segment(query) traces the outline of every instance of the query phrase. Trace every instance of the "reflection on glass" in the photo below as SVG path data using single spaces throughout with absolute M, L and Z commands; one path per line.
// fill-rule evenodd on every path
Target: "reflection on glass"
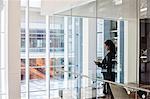
M 58 16 L 50 17 L 50 38 L 49 42 L 50 46 L 49 51 L 50 49 L 50 59 L 49 57 L 50 67 L 50 92 L 51 98 L 60 98 L 60 94 L 62 94 L 61 90 L 63 90 L 63 97 L 66 99 L 69 97 L 69 99 L 74 99 L 79 98 L 80 94 L 82 93 L 81 97 L 86 98 L 90 98 L 93 96 L 92 92 L 93 84 L 94 80 L 88 79 L 82 82 L 83 78 L 79 78 L 81 77 L 67 72 L 66 81 L 64 81 L 65 77 L 65 73 L 59 72 L 66 69 L 70 72 L 81 73 L 86 69 L 85 73 L 89 76 L 97 74 L 95 68 L 89 66 L 90 63 L 89 60 L 84 60 L 84 63 L 88 63 L 85 65 L 83 62 L 83 47 L 87 47 L 87 48 L 91 47 L 93 43 L 89 47 L 89 37 L 90 39 L 89 33 L 95 33 L 97 32 L 97 54 L 97 58 L 102 59 L 106 53 L 104 49 L 104 41 L 108 39 L 112 40 L 115 43 L 117 52 L 115 60 L 118 62 L 115 69 L 116 81 L 120 82 L 124 82 L 124 51 L 124 37 L 129 31 L 128 35 L 129 34 L 135 33 L 136 30 L 137 29 L 131 26 L 136 26 L 134 22 L 135 22 L 137 13 L 136 12 L 136 0 L 94 0 L 75 6 L 67 10 L 57 14 Z M 45 85 L 47 81 L 46 82 L 45 75 L 46 73 L 45 68 L 46 40 L 46 35 L 45 26 L 46 28 L 45 16 L 40 14 L 43 13 L 36 9 L 36 11 L 30 8 L 30 21 L 29 23 L 30 27 L 29 32 L 30 30 L 30 49 L 29 47 L 30 55 L 30 91 L 37 91 L 35 92 L 30 92 L 30 98 L 32 98 L 36 95 L 41 94 L 41 99 L 45 95 L 46 91 Z M 22 17 L 21 38 L 21 65 L 22 69 L 21 72 L 21 76 L 22 82 L 25 78 L 24 76 L 25 74 L 25 62 L 24 58 L 25 46 L 25 37 L 24 20 L 23 22 L 24 17 Z M 98 92 L 102 93 L 102 87 L 103 82 L 99 81 L 98 85 L 100 89 Z M 98 21 L 93 24 L 95 25 L 89 25 L 92 19 Z M 85 84 L 90 94 L 86 96 L 88 92 L 83 88 L 82 88 Z M 96 54 L 96 53 L 88 53 L 88 50 L 86 50 L 88 55 L 92 54 Z M 68 49 L 67 55 L 63 53 Z M 92 62 L 94 59 L 90 57 Z M 66 60 L 67 58 L 67 65 L 65 64 Z M 97 70 L 97 72 L 101 72 L 101 70 Z M 38 85 L 38 88 L 33 87 Z M 91 27 L 94 28 L 92 32 Z M 88 39 L 85 40 L 86 35 Z M 69 93 L 69 95 L 65 94 L 64 93 Z M 67 86 L 64 86 L 66 82 Z M 66 17 L 67 21 L 64 20 Z M 97 28 L 96 32 L 95 31 L 96 27 Z M 65 39 L 66 34 L 67 38 Z M 133 24 L 129 24 L 133 22 Z M 82 46 L 87 45 L 88 46 Z M 41 87 L 44 86 L 44 88 Z

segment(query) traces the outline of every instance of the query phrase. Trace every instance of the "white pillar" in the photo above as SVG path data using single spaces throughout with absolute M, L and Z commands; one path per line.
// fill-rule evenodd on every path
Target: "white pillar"
M 69 50 L 68 47 L 69 49 L 69 44 L 68 39 L 69 41 L 69 36 L 68 31 L 69 33 L 68 28 L 68 17 L 64 17 L 64 71 L 68 71 L 68 64 L 69 66 L 68 61 Z M 64 87 L 67 88 L 68 84 L 68 73 L 66 72 L 64 72 Z
M 7 76 L 6 74 L 7 88 L 6 92 L 7 94 L 7 98 L 5 99 L 21 99 L 20 92 L 20 70 L 21 72 L 20 63 L 20 0 L 7 0 L 6 3 L 6 21 L 5 19 L 6 33 L 4 34 L 5 36 L 5 62 L 6 70 Z
M 96 76 L 96 66 L 94 62 L 92 61 L 96 60 L 96 19 L 94 18 L 84 18 L 83 21 L 83 75 L 85 75 L 95 78 Z M 91 81 L 90 79 L 83 78 L 83 83 L 84 87 L 86 87 L 90 85 Z
M 125 32 L 124 37 L 124 81 L 125 83 L 130 82 L 137 82 L 137 67 L 138 67 L 136 62 L 137 60 L 136 61 L 137 57 L 137 33 L 138 35 L 137 26 L 137 20 L 128 20 L 130 21 L 125 21 L 124 24 L 124 34 Z
M 50 30 L 49 32 L 50 26 L 50 21 L 49 23 L 50 19 L 49 21 L 49 16 L 46 16 L 46 99 L 50 99 L 50 42 L 49 44 L 50 38 Z
M 26 37 L 25 42 L 25 79 L 26 85 L 25 83 L 26 87 L 26 99 L 29 99 L 30 95 L 29 97 L 29 82 L 30 76 L 29 78 L 30 74 L 29 61 L 29 0 L 26 0 L 25 16 L 25 39 Z
M 88 68 L 88 59 L 89 61 L 88 56 L 89 58 L 88 51 L 89 50 L 88 47 L 89 42 L 88 38 L 88 34 L 89 30 L 88 32 L 88 27 L 89 21 L 88 23 L 88 18 L 84 18 L 83 21 L 83 75 L 89 75 Z M 87 78 L 83 78 L 83 85 L 82 83 L 83 87 L 88 87 L 88 79 Z

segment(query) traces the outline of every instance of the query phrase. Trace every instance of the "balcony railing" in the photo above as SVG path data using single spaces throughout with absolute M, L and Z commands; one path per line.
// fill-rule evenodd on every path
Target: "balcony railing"
M 29 52 L 39 52 L 43 53 L 46 52 L 46 48 L 29 48 Z M 50 48 L 50 52 L 55 52 L 53 51 L 58 52 L 64 52 L 64 48 Z M 21 48 L 21 52 L 25 52 L 25 48 Z

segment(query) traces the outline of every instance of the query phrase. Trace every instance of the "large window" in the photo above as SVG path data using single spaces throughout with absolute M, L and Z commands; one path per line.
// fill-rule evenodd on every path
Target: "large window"
M 74 86 L 75 82 L 77 82 L 74 75 L 71 73 L 67 73 L 67 75 L 62 71 L 66 70 L 72 72 L 78 72 L 81 67 L 81 63 L 79 66 L 78 64 L 81 58 L 77 58 L 82 56 L 80 56 L 82 52 L 79 53 L 79 49 L 81 51 L 82 29 L 82 18 L 74 18 L 61 16 L 57 16 L 49 17 L 48 24 L 46 24 L 46 16 L 41 15 L 40 12 L 40 7 L 36 8 L 33 4 L 38 2 L 34 2 L 30 1 L 31 5 L 29 7 L 29 18 L 28 16 L 29 21 L 30 22 L 26 23 L 27 20 L 25 20 L 27 16 L 26 15 L 27 13 L 24 5 L 22 3 L 21 16 L 21 59 L 20 57 L 21 63 L 21 98 L 24 99 L 29 99 L 27 98 L 36 99 L 42 99 L 47 97 L 46 92 L 50 90 L 49 92 L 50 98 L 58 98 L 59 96 L 59 90 L 63 89 L 68 88 L 68 85 L 64 87 L 65 83 L 70 85 L 69 89 L 73 91 L 71 97 L 77 97 L 73 95 L 78 91 L 72 87 L 78 87 L 77 84 Z M 48 43 L 46 42 L 47 36 L 46 26 L 50 26 L 48 27 L 49 33 L 49 38 Z M 27 38 L 30 38 L 29 39 L 29 44 L 28 48 L 26 48 Z M 46 64 L 47 60 L 49 63 L 49 75 L 47 70 L 48 69 Z M 49 53 L 47 53 L 46 44 L 49 44 Z M 50 85 L 50 89 L 48 89 L 47 88 L 47 83 L 51 84 Z M 29 26 L 29 30 L 27 30 L 26 25 L 27 23 Z M 46 54 L 50 54 L 49 55 L 48 61 L 46 55 Z M 29 62 L 28 66 L 26 66 L 27 59 Z M 29 36 L 27 37 L 27 32 L 25 31 L 29 31 Z M 68 59 L 67 64 L 65 59 Z M 47 76 L 48 74 L 49 79 L 48 81 Z M 25 53 L 28 51 L 29 49 L 29 53 Z M 72 22 L 74 22 L 73 25 L 72 27 Z M 28 58 L 26 55 L 29 54 Z M 26 95 L 29 94 L 29 97 Z M 29 76 L 29 78 L 26 77 Z M 66 29 L 63 28 L 68 28 Z

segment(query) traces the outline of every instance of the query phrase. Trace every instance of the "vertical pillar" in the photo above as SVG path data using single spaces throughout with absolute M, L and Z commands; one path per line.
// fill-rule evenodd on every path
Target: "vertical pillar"
M 83 75 L 86 75 L 90 77 L 95 78 L 96 76 L 96 66 L 94 62 L 93 62 L 96 58 L 96 19 L 94 18 L 84 18 L 83 21 Z M 83 78 L 83 84 L 84 86 L 82 87 L 87 87 L 91 85 L 92 83 L 92 79 Z
M 68 64 L 69 66 L 68 62 L 69 48 L 69 43 L 68 39 L 69 41 L 68 27 L 68 17 L 64 17 L 64 71 L 68 71 Z M 64 87 L 67 88 L 68 84 L 68 72 L 64 72 Z
M 88 23 L 88 18 L 84 18 L 83 21 L 83 75 L 87 75 L 88 77 L 89 74 L 88 69 L 89 65 L 88 62 L 89 58 L 88 60 L 89 56 L 88 52 L 89 48 L 88 50 L 89 43 L 88 36 L 89 33 L 87 32 L 89 32 L 88 27 L 89 21 Z M 83 78 L 83 88 L 86 87 L 88 87 L 88 79 L 87 78 Z
M 5 24 L 6 33 L 4 34 L 5 36 L 5 60 L 6 72 L 7 90 L 6 89 L 7 98 L 5 99 L 18 99 L 22 98 L 20 96 L 20 0 L 7 0 L 6 3 L 6 20 Z
M 69 50 L 69 56 L 71 53 L 72 60 L 71 58 L 73 65 L 73 66 L 71 70 L 71 72 L 77 72 L 77 64 L 79 63 L 76 63 L 77 61 L 76 57 L 77 59 L 77 55 L 76 51 L 78 50 L 77 47 L 76 41 L 77 37 L 76 39 L 75 25 L 75 17 L 71 16 L 71 23 L 70 21 L 71 25 L 71 33 L 69 33 L 73 36 L 71 37 L 72 41 L 72 43 L 71 47 L 72 45 L 71 50 L 69 48 L 70 52 Z M 70 85 L 72 86 L 70 87 L 75 88 L 75 86 L 74 86 L 76 82 L 76 81 Z M 73 80 L 75 77 L 74 73 L 72 76 Z
M 29 97 L 29 81 L 30 77 L 28 76 L 30 76 L 30 72 L 28 71 L 30 71 L 29 64 L 29 0 L 26 0 L 25 16 L 25 34 L 26 32 L 25 36 L 26 40 L 25 38 L 25 75 L 26 89 L 26 99 L 29 99 L 30 95 Z
M 50 99 L 50 61 L 49 63 L 50 57 L 50 42 L 49 44 L 50 38 L 50 30 L 49 32 L 50 24 L 49 20 L 50 22 L 49 17 L 49 16 L 46 16 L 46 99 Z
M 137 38 L 137 21 L 135 20 L 128 20 L 130 21 L 125 21 L 124 24 L 124 33 L 125 31 L 124 36 L 124 79 L 125 83 L 130 82 L 135 82 L 137 81 L 136 77 L 137 79 L 137 63 L 136 65 L 137 49 L 136 51 L 137 47 L 137 42 L 136 44 Z
M 97 26 L 96 28 L 97 24 L 96 25 L 97 21 L 96 18 L 90 18 L 88 19 L 89 23 L 88 25 L 90 26 L 88 26 L 89 32 L 88 31 L 89 38 L 88 36 L 89 43 L 88 50 L 89 48 L 88 52 L 89 56 L 88 58 L 89 58 L 88 62 L 89 66 L 88 64 L 89 68 L 89 71 L 90 75 L 88 76 L 93 77 L 95 78 L 96 76 L 96 66 L 94 62 L 92 61 L 96 59 L 96 40 L 97 42 L 96 37 L 97 31 L 96 33 Z

